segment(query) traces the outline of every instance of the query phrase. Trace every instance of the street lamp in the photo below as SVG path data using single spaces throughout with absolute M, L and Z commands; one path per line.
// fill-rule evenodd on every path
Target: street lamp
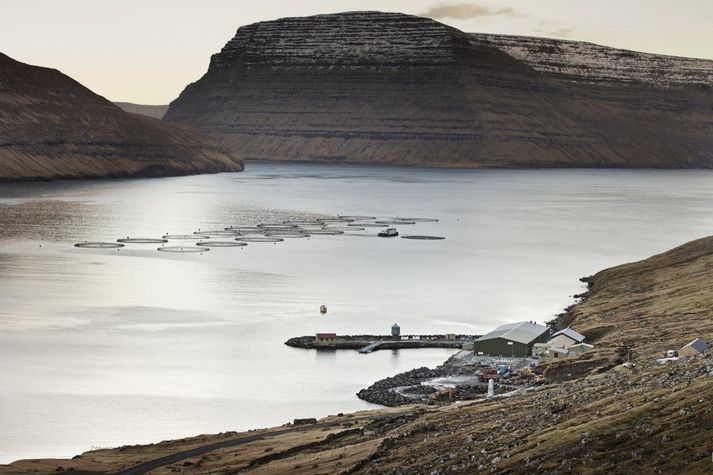
M 514 358 L 514 343 L 512 341 L 508 341 L 507 344 L 511 346 L 512 352 L 512 358 Z

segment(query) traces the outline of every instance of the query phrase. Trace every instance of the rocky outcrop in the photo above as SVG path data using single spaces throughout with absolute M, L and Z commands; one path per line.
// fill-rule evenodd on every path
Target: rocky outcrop
M 188 124 L 212 135 L 247 159 L 307 160 L 456 167 L 713 167 L 713 134 L 710 127 L 713 92 L 705 79 L 669 81 L 666 90 L 648 81 L 618 81 L 615 86 L 602 81 L 582 81 L 524 60 L 491 38 L 479 38 L 426 18 L 380 12 L 353 12 L 256 23 L 242 28 L 211 61 L 208 71 L 199 81 L 188 86 L 170 106 L 164 120 Z
M 242 170 L 242 161 L 228 152 L 214 140 L 188 127 L 167 123 L 141 115 L 127 113 L 107 100 L 56 70 L 23 64 L 0 53 L 0 180 L 32 180 L 105 177 L 148 177 Z

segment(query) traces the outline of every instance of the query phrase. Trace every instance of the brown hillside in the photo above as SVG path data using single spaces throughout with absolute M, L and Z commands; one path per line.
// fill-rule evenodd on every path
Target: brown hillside
M 73 178 L 159 176 L 242 170 L 242 161 L 225 152 L 222 147 L 209 138 L 187 127 L 168 124 L 141 115 L 129 114 L 57 70 L 23 64 L 0 53 L 0 180 L 27 180 Z

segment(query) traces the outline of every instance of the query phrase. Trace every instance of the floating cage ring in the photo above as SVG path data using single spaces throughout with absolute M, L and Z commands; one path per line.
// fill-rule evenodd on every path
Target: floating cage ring
M 209 251 L 210 249 L 205 247 L 179 246 L 166 246 L 157 248 L 157 250 L 162 252 L 179 253 L 201 253 L 205 251 Z
M 435 218 L 429 218 L 407 217 L 398 217 L 394 220 L 400 221 L 404 221 L 425 222 L 439 222 L 439 219 Z
M 242 247 L 247 246 L 247 242 L 231 241 L 212 241 L 210 242 L 199 242 L 195 245 L 199 246 L 212 247 L 210 248 L 217 247 Z
M 269 243 L 270 242 L 275 243 L 284 241 L 285 240 L 279 237 L 257 236 L 242 236 L 236 238 L 236 241 L 248 243 L 252 242 L 256 243 L 263 242 Z
M 365 229 L 364 227 L 348 226 L 341 227 L 335 226 L 329 226 L 324 228 L 324 230 L 329 231 L 338 231 L 345 232 L 360 231 L 364 231 Z M 312 232 L 311 230 L 308 232 Z
M 284 225 L 289 225 L 298 227 L 303 226 L 319 226 L 323 225 L 322 221 L 320 220 L 288 220 L 283 222 Z
M 118 243 L 141 244 L 156 244 L 167 243 L 169 239 L 162 238 L 158 239 L 152 238 L 132 238 L 126 237 L 128 238 L 121 238 L 117 240 Z
M 126 246 L 120 243 L 104 242 L 88 242 L 87 241 L 83 242 L 74 244 L 74 246 L 80 248 L 103 249 L 108 249 L 121 248 Z
M 438 236 L 416 235 L 404 235 L 400 237 L 404 239 L 421 240 L 443 240 L 447 238 L 439 236 Z
M 340 215 L 337 217 L 341 220 L 355 221 L 366 220 L 373 220 L 377 218 L 373 216 L 346 215 Z
M 331 229 L 326 228 L 322 229 L 319 229 L 309 230 L 309 233 L 313 235 L 335 235 L 344 234 L 344 231 L 339 229 Z
M 266 233 L 267 238 L 268 237 L 277 237 L 285 239 L 287 238 L 291 239 L 292 238 L 309 238 L 310 236 L 309 234 L 303 233 L 279 233 L 270 232 Z
M 414 221 L 398 220 L 382 220 L 374 222 L 377 224 L 384 225 L 413 225 L 417 223 Z
M 161 237 L 164 239 L 173 240 L 192 240 L 205 239 L 209 239 L 209 235 L 197 234 L 184 235 L 174 234 L 167 234 Z
M 235 230 L 229 230 L 224 229 L 220 230 L 197 231 L 196 231 L 192 234 L 197 235 L 208 235 L 206 236 L 215 235 L 235 235 L 239 234 L 239 231 Z
M 297 224 L 276 223 L 267 223 L 263 224 L 258 224 L 258 228 L 269 230 L 281 230 L 283 229 L 288 230 L 292 230 L 300 228 Z

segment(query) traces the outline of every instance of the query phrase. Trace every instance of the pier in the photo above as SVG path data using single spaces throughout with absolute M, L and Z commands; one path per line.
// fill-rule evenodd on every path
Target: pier
M 365 354 L 384 349 L 446 348 L 461 349 L 464 344 L 471 343 L 479 336 L 475 335 L 457 335 L 453 334 L 435 335 L 401 335 L 397 340 L 391 335 L 333 335 L 328 338 L 319 338 L 315 336 L 303 336 L 290 338 L 285 344 L 296 348 L 326 350 L 356 350 L 360 353 Z

